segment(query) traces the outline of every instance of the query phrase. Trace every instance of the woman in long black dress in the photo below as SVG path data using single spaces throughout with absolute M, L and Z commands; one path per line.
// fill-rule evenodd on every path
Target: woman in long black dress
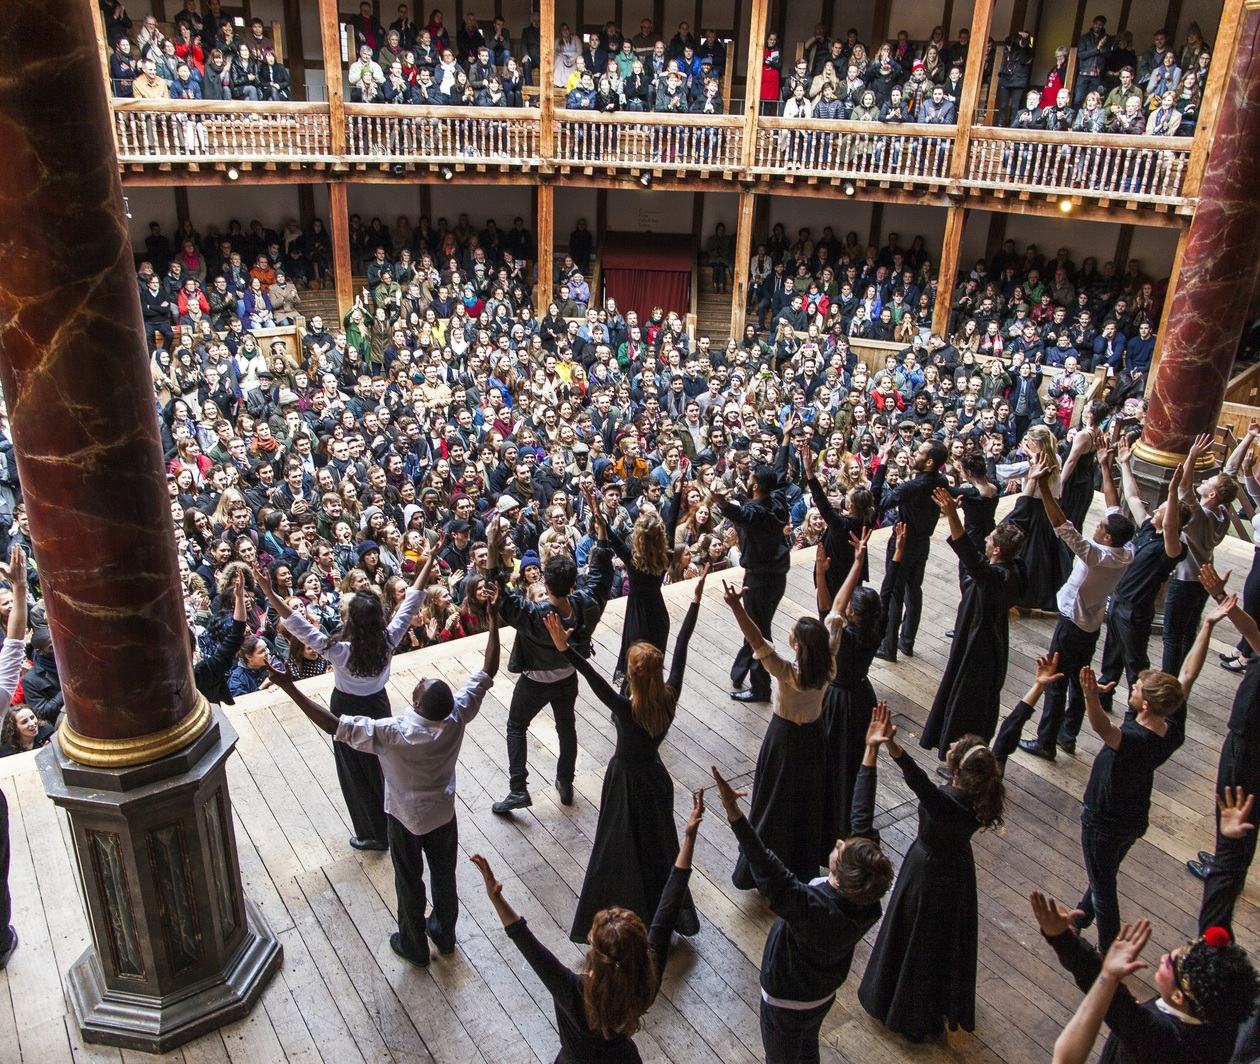
M 646 641 L 635 642 L 628 651 L 628 697 L 615 691 L 586 659 L 568 648 L 568 636 L 558 616 L 552 613 L 544 619 L 555 646 L 586 679 L 596 696 L 611 710 L 617 731 L 617 746 L 606 768 L 595 837 L 570 935 L 574 942 L 584 942 L 597 912 L 614 904 L 630 909 L 646 922 L 656 910 L 679 844 L 673 817 L 673 784 L 658 751 L 673 721 L 685 671 L 688 645 L 699 611 L 707 570 L 696 582 L 694 597 L 678 634 L 668 680 L 662 680 L 663 656 L 659 649 Z M 695 935 L 700 927 L 689 895 L 682 900 L 677 929 L 684 935 Z
M 826 612 L 825 624 L 829 632 L 835 656 L 834 674 L 823 696 L 822 719 L 827 738 L 822 865 L 826 863 L 837 838 L 849 838 L 853 791 L 866 747 L 866 734 L 877 699 L 867 674 L 886 627 L 887 604 L 873 588 L 861 586 L 870 531 L 850 542 L 853 559 L 848 575 L 831 600 L 825 601 L 825 571 L 831 563 L 821 545 L 816 559 L 816 587 L 820 612 Z M 899 565 L 904 551 L 904 525 L 897 526 L 898 542 L 891 565 Z
M 1018 526 L 1024 533 L 1024 544 L 1020 555 L 1027 576 L 1024 591 L 1015 604 L 1019 607 L 1057 613 L 1057 593 L 1065 578 L 1059 540 L 1045 515 L 1036 480 L 1025 474 L 1023 488 L 1014 507 L 1003 522 Z M 1049 471 L 1048 488 L 1057 499 L 1062 494 L 1056 441 L 1052 432 L 1044 424 L 1029 427 L 1020 447 L 1031 464 L 1044 457 Z
M 639 641 L 646 641 L 663 653 L 668 641 L 670 620 L 661 589 L 670 565 L 678 507 L 676 499 L 665 505 L 666 517 L 651 511 L 642 512 L 636 520 L 628 542 L 610 526 L 609 544 L 624 566 L 629 582 L 629 591 L 622 629 L 622 639 L 614 675 L 615 683 L 625 674 L 629 648 Z
M 788 639 L 796 658 L 795 664 L 781 657 L 763 637 L 739 600 L 743 591 L 723 582 L 723 595 L 755 657 L 776 680 L 774 712 L 759 752 L 748 819 L 762 840 L 797 878 L 807 882 L 817 877 L 825 832 L 826 731 L 822 722 L 822 699 L 834 665 L 827 629 L 815 616 L 798 618 Z M 752 889 L 756 883 L 742 852 L 731 880 L 739 889 Z
M 815 506 L 827 526 L 822 545 L 827 553 L 828 565 L 821 581 L 816 578 L 816 588 L 825 589 L 825 600 L 820 589 L 819 599 L 821 615 L 829 608 L 852 565 L 855 551 L 853 539 L 874 528 L 876 523 L 874 500 L 869 490 L 857 486 L 850 490 L 845 499 L 845 512 L 836 512 L 814 472 L 812 450 L 805 445 L 800 452 L 805 480 Z M 868 578 L 869 574 L 865 562 L 860 577 L 863 582 Z
M 919 742 L 925 749 L 937 748 L 940 760 L 945 760 L 949 746 L 963 734 L 976 734 L 989 743 L 996 731 L 1009 654 L 1009 609 L 1022 595 L 1026 576 L 1019 556 L 1025 536 L 1019 527 L 1005 522 L 987 535 L 982 556 L 966 532 L 958 511 L 958 502 L 947 490 L 937 488 L 932 497 L 949 524 L 949 544 L 959 558 L 964 571 L 962 595 L 955 623 L 955 639 Z
M 939 788 L 895 740 L 896 727 L 891 725 L 882 740 L 919 801 L 919 833 L 905 856 L 858 994 L 864 1009 L 891 1030 L 917 1042 L 939 1036 L 946 1025 L 974 1031 L 978 922 L 975 866 L 970 840 L 976 831 L 1001 825 L 1004 793 L 1000 768 L 991 750 L 976 736 L 963 736 L 950 747 L 947 762 L 952 782 Z
M 587 939 L 590 944 L 579 973 L 571 970 L 543 945 L 507 901 L 486 859 L 478 854 L 471 858 L 482 874 L 487 894 L 508 935 L 552 996 L 561 1046 L 554 1064 L 634 1064 L 642 1059 L 633 1041 L 642 1017 L 655 1000 L 667 964 L 668 950 L 678 913 L 687 894 L 696 834 L 704 813 L 703 789 L 694 792 L 692 811 L 684 830 L 683 842 L 649 929 L 637 915 L 617 906 L 598 912 Z
M 1085 528 L 1084 523 L 1095 494 L 1095 476 L 1097 468 L 1097 448 L 1100 435 L 1100 427 L 1109 410 L 1102 402 L 1093 402 L 1086 405 L 1082 418 L 1082 424 L 1072 439 L 1062 466 L 1060 476 L 1062 487 L 1059 502 L 1064 513 L 1077 529 Z M 1064 574 L 1070 571 L 1074 556 L 1061 540 L 1059 545 Z

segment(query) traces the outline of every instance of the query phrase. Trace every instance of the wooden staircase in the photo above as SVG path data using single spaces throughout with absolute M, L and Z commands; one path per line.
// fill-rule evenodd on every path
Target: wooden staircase
M 732 334 L 731 327 L 731 295 L 727 293 L 717 293 L 713 291 L 711 275 L 707 269 L 702 268 L 698 274 L 699 290 L 696 303 L 697 318 L 696 323 L 696 336 L 709 335 L 713 349 L 721 349 Z

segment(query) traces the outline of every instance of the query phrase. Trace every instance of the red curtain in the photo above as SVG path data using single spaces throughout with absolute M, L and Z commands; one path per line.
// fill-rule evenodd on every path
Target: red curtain
M 685 316 L 690 310 L 690 288 L 694 239 L 691 234 L 626 234 L 608 233 L 601 261 L 604 296 L 614 298 L 622 313 L 628 310 L 637 311 L 641 321 L 646 322 L 655 306 Z

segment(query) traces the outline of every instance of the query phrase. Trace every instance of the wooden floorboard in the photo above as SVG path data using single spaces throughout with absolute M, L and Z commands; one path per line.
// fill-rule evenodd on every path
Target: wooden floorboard
M 387 946 L 395 911 L 392 867 L 386 854 L 353 852 L 328 739 L 282 698 L 263 692 L 227 710 L 241 737 L 229 773 L 244 883 L 284 943 L 284 966 L 251 1016 L 164 1057 L 190 1064 L 457 1062 L 529 1064 L 553 1060 L 558 1044 L 550 1001 L 500 927 L 470 863 L 460 860 L 458 951 L 420 972 L 402 964 Z M 911 1046 L 871 1020 L 857 1002 L 857 989 L 876 931 L 858 946 L 853 973 L 823 1026 L 824 1059 L 833 1062 L 1016 1062 L 1048 1060 L 1055 1036 L 1081 997 L 1035 931 L 1025 896 L 1036 887 L 1074 903 L 1085 886 L 1079 844 L 1079 803 L 1098 744 L 1086 725 L 1077 756 L 1049 764 L 1017 755 L 1009 764 L 1007 825 L 976 837 L 981 932 L 976 1032 L 951 1034 L 932 1046 Z M 578 704 L 579 754 L 573 807 L 561 807 L 552 786 L 558 749 L 554 725 L 543 713 L 527 740 L 534 807 L 506 821 L 488 808 L 507 790 L 505 728 L 514 679 L 503 671 L 467 734 L 460 762 L 457 800 L 461 854 L 483 853 L 495 864 L 506 893 L 543 941 L 570 965 L 582 955 L 567 935 L 596 827 L 603 771 L 616 737 L 606 710 L 583 684 Z M 65 816 L 43 796 L 32 756 L 0 759 L 0 784 L 11 806 L 13 915 L 23 943 L 0 978 L 0 1063 L 76 1061 L 124 1064 L 152 1057 L 82 1044 L 62 989 L 64 972 L 88 944 L 88 933 Z M 737 890 L 729 881 L 737 848 L 722 816 L 710 815 L 699 834 L 692 891 L 702 920 L 700 935 L 676 945 L 661 993 L 637 1039 L 644 1060 L 682 1064 L 753 1064 L 760 1060 L 757 970 L 771 916 L 756 894 Z M 1126 859 L 1119 881 L 1123 915 L 1153 919 L 1152 957 L 1194 931 L 1200 891 L 1181 863 L 1211 842 L 1215 764 L 1237 678 L 1215 664 L 1231 633 L 1222 629 L 1192 698 L 1187 742 L 1158 776 L 1150 829 Z M 679 715 L 660 753 L 675 783 L 675 815 L 680 825 L 713 763 L 738 782 L 750 783 L 770 710 L 729 701 L 727 671 L 739 637 L 713 580 L 694 635 Z M 908 749 L 929 768 L 935 759 L 917 743 L 946 657 L 958 591 L 953 556 L 938 546 L 925 579 L 925 613 L 914 658 L 873 668 L 875 689 L 890 702 Z M 403 705 L 418 675 L 439 675 L 456 684 L 480 664 L 483 640 L 475 638 L 397 658 L 390 695 Z M 896 866 L 915 835 L 915 802 L 900 776 L 883 763 L 877 793 L 879 827 Z M 1013 705 L 1025 690 L 1053 628 L 1051 617 L 1015 620 L 1004 704 Z M 781 645 L 794 618 L 815 612 L 809 554 L 798 553 L 773 633 Z M 612 602 L 597 636 L 597 666 L 610 673 L 624 605 Z M 1239 904 L 1235 922 L 1244 946 L 1260 936 L 1260 887 L 1252 886 Z M 1232 539 L 1218 551 L 1219 566 L 1242 576 L 1251 562 L 1251 548 Z M 666 591 L 675 630 L 688 606 L 689 587 Z M 879 581 L 885 552 L 878 533 L 871 578 Z M 315 697 L 327 700 L 327 678 L 309 684 Z

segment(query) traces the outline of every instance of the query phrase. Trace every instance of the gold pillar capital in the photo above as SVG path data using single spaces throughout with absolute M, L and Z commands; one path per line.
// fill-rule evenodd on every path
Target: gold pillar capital
M 98 767 L 119 768 L 152 762 L 184 748 L 201 736 L 208 728 L 213 718 L 210 705 L 203 695 L 198 694 L 193 709 L 181 720 L 174 725 L 154 733 L 122 739 L 100 739 L 82 735 L 73 729 L 64 715 L 56 734 L 63 753 L 79 764 Z

